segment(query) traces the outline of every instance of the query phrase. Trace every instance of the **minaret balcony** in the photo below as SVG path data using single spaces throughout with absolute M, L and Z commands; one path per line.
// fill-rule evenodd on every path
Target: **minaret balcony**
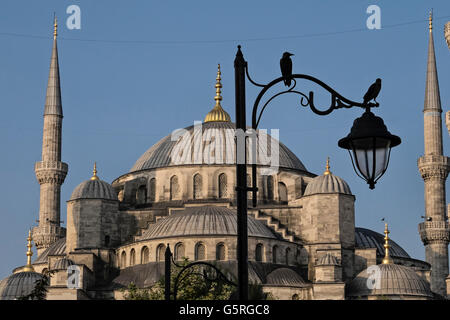
M 445 180 L 450 170 L 450 160 L 448 157 L 440 155 L 424 155 L 418 159 L 418 167 L 423 179 L 426 180 L 434 178 Z
M 421 238 L 422 242 L 426 245 L 429 243 L 438 242 L 445 242 L 450 243 L 450 231 L 448 222 L 444 221 L 427 221 L 419 224 L 418 228 Z
M 35 171 L 37 179 L 40 184 L 48 183 L 61 185 L 64 181 L 68 171 L 68 166 L 66 163 L 58 161 L 41 161 L 35 163 Z

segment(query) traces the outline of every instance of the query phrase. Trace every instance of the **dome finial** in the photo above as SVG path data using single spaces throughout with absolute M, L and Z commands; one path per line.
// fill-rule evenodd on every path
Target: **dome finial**
M 55 13 L 54 14 L 54 32 L 53 36 L 54 34 L 54 39 L 56 39 L 57 35 L 57 19 Z
M 383 260 L 382 259 L 382 264 L 393 264 L 393 260 L 392 259 L 389 255 L 389 249 L 390 247 L 389 242 L 389 238 L 388 234 L 390 233 L 388 229 L 388 225 L 389 224 L 385 223 L 385 231 L 384 229 L 385 238 L 384 236 L 385 242 L 384 246 L 385 250 L 385 256 Z
M 429 31 L 432 32 L 433 27 L 432 23 L 433 19 L 433 9 L 431 9 L 429 15 Z
M 28 234 L 27 241 L 28 241 L 27 246 L 28 249 L 26 253 L 27 257 L 27 264 L 24 268 L 23 271 L 26 272 L 34 272 L 34 269 L 31 263 L 31 257 L 33 254 L 32 249 L 31 251 L 32 245 L 32 238 L 31 229 L 30 229 Z
M 97 175 L 97 171 L 96 162 L 94 162 L 93 177 L 92 175 L 91 180 L 99 180 L 98 176 Z
M 218 68 L 215 87 L 216 89 L 216 94 L 214 98 L 216 102 L 215 106 L 214 107 L 206 116 L 204 122 L 215 122 L 213 121 L 229 122 L 231 121 L 230 117 L 226 111 L 224 111 L 221 105 L 220 101 L 222 100 L 221 91 L 222 86 L 221 81 L 221 77 L 220 64 L 218 64 Z
M 326 165 L 326 169 L 324 173 L 324 175 L 328 175 L 332 173 L 331 172 L 329 169 L 330 169 L 329 161 L 329 157 L 327 157 Z

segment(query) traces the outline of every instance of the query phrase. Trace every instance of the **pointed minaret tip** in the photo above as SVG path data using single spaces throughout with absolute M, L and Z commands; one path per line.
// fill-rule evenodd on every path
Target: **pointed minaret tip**
M 429 15 L 429 31 L 432 32 L 433 27 L 432 23 L 433 17 L 433 9 L 431 9 Z
M 54 39 L 58 38 L 57 37 L 57 19 L 55 13 L 54 14 L 54 31 L 53 36 L 54 34 Z

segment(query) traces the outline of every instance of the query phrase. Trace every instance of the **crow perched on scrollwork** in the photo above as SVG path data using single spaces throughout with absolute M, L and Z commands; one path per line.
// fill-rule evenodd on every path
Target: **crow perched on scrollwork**
M 377 103 L 376 99 L 381 89 L 381 79 L 379 78 L 377 78 L 375 82 L 370 86 L 368 90 L 364 96 L 364 105 L 366 104 L 373 99 L 376 103 Z
M 289 87 L 291 85 L 292 73 L 292 59 L 289 57 L 295 55 L 288 52 L 284 52 L 282 57 L 280 60 L 280 66 L 282 75 L 284 78 L 284 84 Z

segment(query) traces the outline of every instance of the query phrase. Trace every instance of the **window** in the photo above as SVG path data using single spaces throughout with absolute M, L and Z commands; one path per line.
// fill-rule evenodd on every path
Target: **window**
M 156 251 L 156 261 L 165 261 L 165 252 L 166 248 L 164 244 L 159 244 Z
M 144 246 L 141 251 L 141 264 L 145 264 L 149 262 L 149 248 L 146 246 Z
M 222 243 L 218 243 L 216 247 L 216 260 L 225 260 L 225 245 Z
M 154 202 L 156 198 L 156 180 L 157 179 L 154 178 L 150 179 L 149 188 L 149 201 Z
M 268 176 L 267 179 L 267 194 L 268 200 L 273 200 L 274 198 L 273 188 L 274 186 L 273 178 L 272 176 Z
M 120 266 L 121 268 L 125 268 L 126 266 L 126 253 L 124 250 L 121 255 L 121 261 Z
M 177 176 L 173 176 L 170 180 L 170 200 L 173 200 L 178 198 L 179 190 L 178 178 Z
M 147 193 L 147 188 L 145 185 L 141 185 L 138 189 L 136 195 L 136 203 L 139 204 L 144 204 L 146 203 Z
M 278 255 L 278 247 L 276 244 L 273 248 L 272 253 L 272 259 L 273 263 L 278 263 L 278 259 L 277 261 Z
M 259 262 L 262 262 L 263 260 L 263 245 L 260 243 L 256 245 L 255 254 L 255 260 Z
M 206 258 L 206 249 L 203 243 L 199 243 L 196 245 L 195 252 L 195 260 L 205 260 Z
M 292 300 L 299 300 L 300 299 L 298 294 L 294 294 L 291 299 Z
M 131 249 L 130 254 L 130 266 L 134 266 L 135 264 L 135 249 Z
M 175 247 L 175 260 L 178 261 L 184 260 L 183 259 L 184 256 L 185 258 L 185 247 L 183 243 L 178 243 Z
M 278 191 L 279 201 L 282 203 L 287 203 L 288 199 L 287 187 L 286 186 L 283 182 L 279 182 L 278 185 Z
M 226 198 L 227 196 L 227 177 L 225 173 L 223 173 L 219 175 L 219 198 Z
M 286 248 L 285 253 L 285 264 L 288 265 L 289 265 L 290 257 L 290 250 L 291 252 L 290 248 Z
M 109 235 L 105 235 L 105 241 L 104 239 L 105 247 L 108 247 L 110 243 L 110 236 Z
M 200 175 L 201 174 L 195 174 L 193 180 L 193 197 L 194 199 L 198 199 L 201 198 L 202 190 L 202 179 Z

